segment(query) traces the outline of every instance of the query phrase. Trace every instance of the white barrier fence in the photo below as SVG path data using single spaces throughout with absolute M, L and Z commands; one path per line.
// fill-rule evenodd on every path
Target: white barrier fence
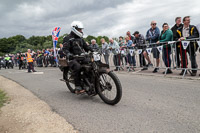
M 150 60 L 153 65 L 154 66 L 151 67 L 156 68 L 156 60 L 157 59 L 153 58 L 152 48 L 156 48 L 159 52 L 160 56 L 159 55 L 160 63 L 158 67 L 160 69 L 165 69 L 165 73 L 166 75 L 168 69 L 184 70 L 183 78 L 188 70 L 191 74 L 192 73 L 200 69 L 197 64 L 200 64 L 200 53 L 199 47 L 200 49 L 200 43 L 199 38 L 193 38 L 195 39 L 190 39 L 183 41 L 171 41 L 158 44 L 147 44 L 143 45 L 145 49 L 138 49 L 128 50 L 124 50 L 116 49 L 116 53 L 119 53 L 114 55 L 112 52 L 109 55 L 109 64 L 111 67 L 115 67 L 119 70 L 125 70 L 130 71 L 134 69 L 132 68 L 146 68 L 148 63 L 144 64 L 140 64 L 144 61 L 142 59 L 140 62 L 140 58 L 143 59 L 143 51 L 146 51 Z M 135 65 L 134 62 L 130 63 L 130 59 L 134 59 L 135 57 Z M 102 55 L 102 60 L 105 64 L 105 60 L 103 56 Z M 147 62 L 146 58 L 144 62 Z M 116 59 L 118 63 L 116 65 Z M 163 61 L 164 58 L 166 62 Z M 171 58 L 171 61 L 168 59 Z M 166 48 L 162 47 L 166 46 Z

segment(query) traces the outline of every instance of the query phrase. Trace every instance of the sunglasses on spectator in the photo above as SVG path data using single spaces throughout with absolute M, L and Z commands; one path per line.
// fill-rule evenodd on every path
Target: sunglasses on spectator
M 152 23 L 151 25 L 156 25 L 156 23 Z

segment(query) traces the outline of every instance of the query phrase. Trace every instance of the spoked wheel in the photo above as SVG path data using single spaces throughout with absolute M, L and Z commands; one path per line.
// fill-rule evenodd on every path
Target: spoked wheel
M 66 68 L 63 73 L 63 76 L 66 82 L 66 84 L 69 90 L 73 93 L 75 93 L 75 88 L 74 79 L 72 77 L 72 72 L 70 70 L 66 70 Z
M 118 78 L 113 72 L 108 72 L 110 73 L 101 73 L 100 76 L 100 80 L 98 88 L 97 86 L 98 93 L 100 97 L 104 102 L 108 104 L 113 105 L 117 104 L 121 99 L 122 95 L 122 87 L 120 82 Z

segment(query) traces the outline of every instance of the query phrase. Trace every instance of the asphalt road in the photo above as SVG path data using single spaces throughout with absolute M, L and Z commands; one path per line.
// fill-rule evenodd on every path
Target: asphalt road
M 51 106 L 52 110 L 56 112 L 62 116 L 78 130 L 82 133 L 156 133 L 195 133 L 200 132 L 200 80 L 192 80 L 184 79 L 168 78 L 153 76 L 145 76 L 130 74 L 116 74 L 118 75 L 123 87 L 123 93 L 122 100 L 115 106 L 106 105 L 98 96 L 93 97 L 89 97 L 86 95 L 78 96 L 69 92 L 64 82 L 60 81 L 62 74 L 58 68 L 36 68 L 40 73 L 28 73 L 24 70 L 11 69 L 7 70 L 4 69 L 0 70 L 0 75 L 2 75 L 17 82 L 32 92 Z

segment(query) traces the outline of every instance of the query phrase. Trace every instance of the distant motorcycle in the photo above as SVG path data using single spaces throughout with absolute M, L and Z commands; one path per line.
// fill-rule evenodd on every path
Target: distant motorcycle
M 98 52 L 94 52 L 89 54 L 85 53 L 84 55 L 77 56 L 73 56 L 73 58 L 77 60 L 81 65 L 81 70 L 80 74 L 81 82 L 81 86 L 85 89 L 87 94 L 90 96 L 94 96 L 98 94 L 103 101 L 108 104 L 113 105 L 117 104 L 121 99 L 122 95 L 122 87 L 120 81 L 114 72 L 109 70 L 109 65 L 105 64 L 100 61 L 100 55 Z M 74 82 L 73 71 L 67 66 L 67 62 L 68 63 L 66 59 L 62 59 L 61 61 L 60 59 L 60 65 L 62 66 L 63 74 L 63 81 L 65 81 L 68 88 L 72 93 L 75 93 L 75 87 Z M 84 61 L 87 60 L 86 62 Z
M 9 68 L 7 69 L 12 68 L 12 70 L 14 65 L 11 59 L 10 60 L 6 60 L 6 67 Z
M 0 69 L 1 67 L 6 69 L 6 63 L 4 59 L 0 60 Z

